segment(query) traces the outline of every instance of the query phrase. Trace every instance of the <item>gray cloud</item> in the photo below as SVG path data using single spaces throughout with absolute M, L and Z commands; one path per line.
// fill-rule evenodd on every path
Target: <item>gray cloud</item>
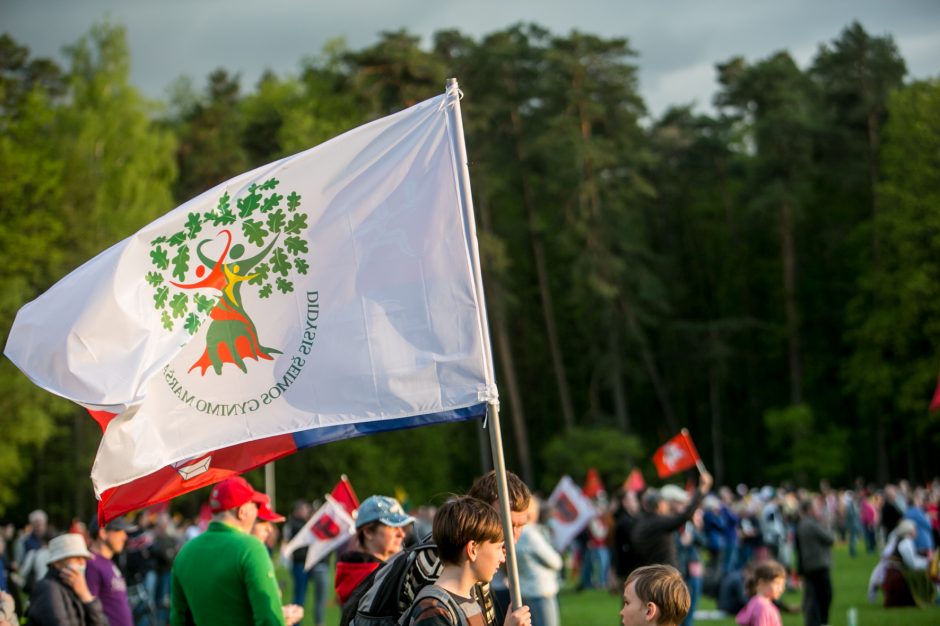
M 852 21 L 858 19 L 870 33 L 894 35 L 914 77 L 935 76 L 940 70 L 940 3 L 928 0 L 852 0 L 768 2 L 733 0 L 652 2 L 617 0 L 583 0 L 577 3 L 548 0 L 480 0 L 460 3 L 441 0 L 351 0 L 336 2 L 309 0 L 5 0 L 0 6 L 0 25 L 37 54 L 59 58 L 62 45 L 74 42 L 105 16 L 127 27 L 132 51 L 132 81 L 150 96 L 164 97 L 166 87 L 180 75 L 189 75 L 200 85 L 208 73 L 219 66 L 241 74 L 245 85 L 251 85 L 266 68 L 281 74 L 295 72 L 304 57 L 318 53 L 326 41 L 341 35 L 355 48 L 374 42 L 378 32 L 404 27 L 428 41 L 433 32 L 452 27 L 477 37 L 517 22 L 536 22 L 561 35 L 575 29 L 608 37 L 627 37 L 639 55 L 640 87 L 652 113 L 660 113 L 667 105 L 694 102 L 707 108 L 715 89 L 713 65 L 738 54 L 754 60 L 788 48 L 800 63 L 808 63 L 821 42 L 832 40 Z

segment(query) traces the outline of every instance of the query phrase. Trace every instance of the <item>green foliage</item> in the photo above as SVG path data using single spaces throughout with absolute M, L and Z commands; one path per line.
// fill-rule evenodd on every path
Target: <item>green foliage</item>
M 871 36 L 855 23 L 820 48 L 805 71 L 785 51 L 760 59 L 734 58 L 720 64 L 716 115 L 679 107 L 651 120 L 638 93 L 636 59 L 628 41 L 577 32 L 559 36 L 535 25 L 515 26 L 476 38 L 454 31 L 437 32 L 429 49 L 407 31 L 382 33 L 375 44 L 356 50 L 332 41 L 295 76 L 266 75 L 246 94 L 233 74 L 217 69 L 200 90 L 181 80 L 166 111 L 128 86 L 129 58 L 123 29 L 103 23 L 67 50 L 67 71 L 0 36 L 0 245 L 5 252 L 0 328 L 8 329 L 17 309 L 77 265 L 182 202 L 242 172 L 308 148 L 367 121 L 441 93 L 445 76 L 457 76 L 467 96 L 462 103 L 497 375 L 509 418 L 504 429 L 509 464 L 548 491 L 563 472 L 580 479 L 594 465 L 612 486 L 682 424 L 688 425 L 709 467 L 726 483 L 795 478 L 804 482 L 908 474 L 913 478 L 937 473 L 940 423 L 924 409 L 940 368 L 938 296 L 940 105 L 936 80 L 904 85 L 905 64 L 890 36 Z M 296 192 L 269 178 L 237 192 L 215 189 L 210 211 L 189 213 L 177 231 L 153 236 L 144 282 L 164 327 L 196 333 L 218 299 L 172 285 L 195 281 L 196 246 L 227 228 L 244 247 L 245 261 L 271 246 L 238 286 L 249 312 L 253 298 L 276 298 L 294 289 L 294 274 L 309 274 L 313 260 L 305 231 L 320 219 Z M 466 487 L 478 468 L 475 423 L 363 438 L 292 456 L 278 493 L 308 496 L 330 488 L 341 471 L 350 474 L 361 493 L 391 493 L 400 483 L 417 502 Z M 78 479 L 61 454 L 80 433 L 74 407 L 37 389 L 6 362 L 0 364 L 0 470 L 8 479 L 0 488 L 0 512 L 17 499 L 15 485 L 32 470 L 44 494 Z M 76 454 L 89 467 L 93 446 L 86 441 Z
M 605 485 L 612 486 L 621 484 L 631 469 L 645 456 L 645 450 L 638 439 L 611 428 L 599 428 L 591 429 L 575 428 L 566 433 L 557 435 L 542 450 L 545 470 L 544 477 L 538 486 L 546 493 L 550 492 L 561 475 L 566 474 L 571 475 L 576 482 L 582 483 L 589 469 L 594 468 L 598 471 Z
M 831 424 L 825 425 L 816 419 L 811 408 L 806 404 L 768 410 L 763 414 L 771 455 L 782 460 L 768 468 L 768 475 L 779 481 L 793 480 L 799 485 L 809 487 L 818 485 L 819 481 L 839 473 L 845 462 L 847 437 L 845 430 Z
M 894 94 L 888 105 L 890 116 L 885 132 L 882 161 L 884 179 L 880 189 L 885 210 L 875 216 L 873 227 L 881 238 L 880 256 L 861 279 L 861 291 L 849 307 L 850 339 L 856 349 L 844 367 L 848 387 L 858 400 L 860 411 L 869 418 L 882 420 L 889 432 L 900 432 L 934 447 L 940 442 L 940 420 L 926 411 L 926 404 L 936 383 L 938 366 L 937 347 L 940 343 L 940 291 L 936 277 L 939 269 L 936 262 L 940 247 L 940 174 L 936 156 L 940 153 L 940 126 L 936 114 L 940 101 L 940 81 L 917 82 Z

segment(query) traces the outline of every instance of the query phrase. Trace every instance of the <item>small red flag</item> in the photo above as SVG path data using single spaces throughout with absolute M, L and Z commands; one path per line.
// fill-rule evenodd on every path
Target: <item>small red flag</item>
M 660 478 L 664 478 L 696 466 L 700 459 L 699 455 L 687 431 L 684 430 L 661 446 L 653 456 L 653 460 Z
M 626 490 L 634 492 L 641 492 L 646 486 L 642 473 L 635 467 L 630 473 L 625 481 L 624 486 Z
M 598 472 L 595 468 L 589 468 L 586 477 L 585 484 L 582 490 L 585 496 L 592 498 L 596 497 L 598 493 L 605 491 L 604 487 Z
M 343 474 L 340 480 L 334 488 L 330 495 L 339 503 L 340 503 L 351 517 L 358 508 L 359 501 L 355 492 L 347 476 Z
M 940 380 L 938 380 L 938 383 L 935 389 L 934 394 L 929 406 L 929 411 L 935 411 L 940 408 Z

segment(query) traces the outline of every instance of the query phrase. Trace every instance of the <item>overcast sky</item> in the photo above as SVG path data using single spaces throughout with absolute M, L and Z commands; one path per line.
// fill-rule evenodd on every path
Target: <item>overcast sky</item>
M 716 89 L 714 64 L 740 54 L 753 61 L 787 48 L 802 67 L 810 61 L 821 42 L 832 41 L 852 20 L 858 20 L 873 35 L 892 34 L 914 78 L 940 76 L 940 0 L 658 0 L 465 0 L 461 3 L 442 0 L 103 0 L 0 0 L 0 27 L 38 55 L 61 59 L 61 47 L 84 35 L 93 23 L 107 17 L 127 27 L 132 56 L 132 82 L 153 98 L 166 98 L 168 85 L 181 75 L 189 75 L 201 87 L 210 71 L 220 66 L 241 74 L 243 88 L 248 90 L 266 67 L 281 75 L 296 72 L 303 57 L 317 54 L 327 40 L 343 36 L 353 50 L 373 43 L 379 31 L 403 28 L 423 37 L 425 45 L 435 31 L 453 27 L 476 37 L 521 21 L 535 22 L 560 35 L 575 29 L 607 37 L 627 37 L 637 52 L 641 92 L 651 112 L 657 114 L 673 103 L 708 106 Z

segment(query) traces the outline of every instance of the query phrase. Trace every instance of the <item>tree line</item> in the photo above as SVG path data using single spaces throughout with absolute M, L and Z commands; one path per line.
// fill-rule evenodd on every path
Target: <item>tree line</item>
M 873 36 L 855 22 L 820 47 L 805 69 L 785 50 L 761 59 L 717 59 L 718 88 L 710 114 L 680 105 L 651 117 L 637 88 L 637 55 L 627 40 L 573 31 L 565 36 L 525 23 L 474 38 L 455 30 L 438 31 L 427 46 L 405 30 L 381 33 L 373 45 L 355 51 L 333 40 L 292 74 L 269 71 L 249 90 L 225 68 L 212 72 L 201 87 L 180 78 L 165 103 L 146 99 L 129 81 L 130 58 L 124 28 L 104 22 L 65 50 L 65 64 L 34 57 L 8 33 L 0 38 L 0 246 L 3 253 L 0 328 L 5 339 L 17 309 L 78 265 L 173 207 L 236 174 L 295 152 L 440 93 L 447 77 L 456 76 L 466 96 L 462 104 L 509 467 L 547 492 L 563 472 L 579 478 L 593 465 L 613 487 L 636 465 L 651 474 L 650 454 L 684 425 L 720 482 L 848 483 L 855 479 L 927 478 L 939 472 L 940 420 L 927 411 L 940 363 L 940 148 L 940 80 L 908 81 L 905 63 L 891 35 Z M 0 364 L 0 511 L 23 512 L 35 505 L 90 515 L 91 491 L 87 476 L 100 434 L 83 410 L 36 388 L 6 358 Z M 278 462 L 278 501 L 326 492 L 343 471 L 363 493 L 404 491 L 417 502 L 467 486 L 486 461 L 486 446 L 477 424 L 456 424 L 329 444 Z

